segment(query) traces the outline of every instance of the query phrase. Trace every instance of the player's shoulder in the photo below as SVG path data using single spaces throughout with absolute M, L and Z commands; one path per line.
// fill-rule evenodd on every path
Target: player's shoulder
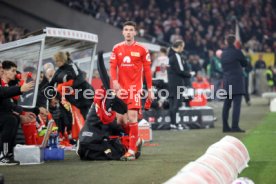
M 117 43 L 115 46 L 114 44 L 113 50 L 118 48 L 124 45 L 124 42 L 121 42 Z
M 143 51 L 148 52 L 148 49 L 140 43 L 136 42 L 135 41 L 135 46 L 141 49 L 141 50 L 145 50 Z

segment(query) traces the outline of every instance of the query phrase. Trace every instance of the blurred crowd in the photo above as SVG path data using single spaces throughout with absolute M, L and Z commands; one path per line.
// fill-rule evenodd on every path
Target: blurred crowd
M 138 29 L 140 36 L 151 36 L 160 43 L 172 43 L 178 39 L 183 39 L 186 43 L 186 50 L 197 53 L 202 57 L 208 57 L 208 50 L 216 50 L 224 47 L 224 37 L 230 32 L 234 33 L 236 21 L 239 24 L 241 40 L 245 47 L 253 51 L 276 52 L 276 14 L 274 10 L 276 3 L 271 0 L 240 0 L 195 0 L 191 1 L 187 0 L 178 0 L 174 1 L 166 0 L 159 1 L 155 0 L 135 0 L 131 1 L 121 0 L 108 0 L 104 1 L 96 0 L 56 0 L 66 4 L 70 7 L 91 15 L 97 19 L 108 23 L 117 27 L 122 27 L 122 23 L 127 20 L 134 20 L 138 25 Z
M 21 37 L 27 33 L 27 30 L 23 28 L 7 23 L 3 22 L 0 22 L 0 44 L 1 44 L 17 40 L 21 38 Z
M 92 16 L 100 20 L 120 28 L 125 20 L 133 20 L 137 23 L 139 35 L 146 37 L 149 35 L 161 43 L 165 43 L 166 47 L 171 45 L 175 40 L 183 39 L 185 42 L 185 59 L 189 62 L 192 72 L 203 74 L 210 79 L 215 75 L 215 77 L 221 76 L 220 69 L 213 70 L 211 66 L 217 66 L 213 63 L 216 59 L 215 51 L 225 47 L 224 38 L 229 33 L 234 33 L 236 28 L 236 22 L 238 24 L 242 46 L 250 60 L 248 53 L 253 52 L 276 52 L 276 14 L 273 10 L 276 6 L 275 2 L 271 0 L 240 0 L 195 0 L 191 1 L 187 0 L 174 0 L 176 1 L 164 0 L 160 1 L 154 0 L 135 0 L 131 1 L 121 0 L 107 0 L 103 1 L 97 0 L 56 0 L 63 3 L 70 7 Z M 8 23 L 0 23 L 0 43 L 4 43 L 16 40 L 26 34 L 27 30 Z M 154 61 L 158 54 L 153 52 L 152 56 Z M 252 66 L 254 69 L 259 67 Z

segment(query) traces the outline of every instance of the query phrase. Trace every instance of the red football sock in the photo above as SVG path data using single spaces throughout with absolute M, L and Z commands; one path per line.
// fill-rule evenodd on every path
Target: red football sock
M 129 152 L 130 150 L 135 152 L 137 149 L 136 143 L 138 139 L 138 123 L 136 122 L 134 123 L 129 123 L 129 130 L 130 128 L 129 137 Z

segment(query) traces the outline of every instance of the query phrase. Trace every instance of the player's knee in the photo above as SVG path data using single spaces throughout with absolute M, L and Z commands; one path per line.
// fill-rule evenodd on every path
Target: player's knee
M 124 124 L 124 119 L 122 118 L 117 118 L 117 123 L 120 124 Z
M 126 119 L 127 121 L 127 116 L 125 115 L 117 115 L 117 123 L 122 125 L 127 123 L 127 122 Z
M 129 117 L 129 122 L 137 122 L 137 119 L 138 117 L 137 113 L 130 113 L 128 119 Z

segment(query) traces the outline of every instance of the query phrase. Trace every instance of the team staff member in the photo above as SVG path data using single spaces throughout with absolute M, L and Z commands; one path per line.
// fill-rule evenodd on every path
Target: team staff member
M 9 86 L 8 83 L 13 80 L 15 80 L 16 72 L 17 67 L 16 64 L 10 61 L 5 61 L 2 63 L 3 71 L 3 75 L 1 76 L 0 95 L 0 137 L 0 141 L 1 139 L 0 146 L 0 165 L 15 165 L 19 163 L 13 159 L 13 149 L 14 143 L 18 128 L 19 122 L 20 121 L 19 116 L 23 111 L 21 107 L 16 105 L 12 97 L 17 96 L 25 92 L 32 90 L 34 85 L 34 82 L 25 83 L 21 86 Z
M 85 119 L 93 100 L 92 98 L 85 98 L 84 94 L 86 89 L 93 90 L 93 88 L 87 82 L 84 78 L 82 74 L 80 69 L 68 58 L 69 54 L 64 52 L 57 52 L 54 56 L 55 63 L 58 68 L 54 75 L 49 83 L 49 86 L 54 86 L 54 85 L 69 81 L 72 78 L 73 82 L 71 86 L 74 90 L 80 90 L 77 94 L 77 96 L 73 94 L 71 95 L 65 95 L 65 98 L 72 104 L 79 108 L 82 115 L 84 119 Z
M 181 54 L 184 50 L 185 44 L 183 40 L 176 40 L 172 45 L 169 52 L 169 63 L 168 72 L 169 90 L 170 94 L 169 95 L 170 109 L 171 125 L 171 129 L 176 129 L 183 130 L 183 127 L 179 124 L 177 128 L 176 124 L 176 114 L 178 110 L 182 103 L 182 99 L 178 99 L 179 94 L 177 94 L 178 88 L 179 87 L 190 87 L 190 81 L 191 77 L 195 75 L 195 72 L 190 72 L 190 70 L 187 64 L 184 60 Z
M 117 114 L 117 119 L 118 123 L 123 123 L 127 128 L 129 125 L 129 135 L 130 139 L 129 144 L 129 150 L 120 160 L 135 160 L 135 153 L 137 150 L 136 144 L 138 140 L 138 112 L 141 107 L 140 91 L 142 90 L 143 80 L 143 73 L 144 73 L 148 90 L 148 97 L 151 101 L 154 97 L 152 90 L 152 82 L 151 69 L 150 67 L 151 63 L 150 56 L 148 50 L 138 43 L 136 42 L 134 38 L 137 34 L 136 29 L 136 23 L 131 21 L 124 22 L 122 33 L 124 37 L 124 41 L 114 46 L 110 59 L 110 69 L 111 83 L 113 88 L 119 97 L 121 96 L 128 107 L 128 112 L 124 115 Z M 123 99 L 123 93 L 125 94 L 127 91 L 127 97 Z
M 227 96 L 224 102 L 222 114 L 223 124 L 223 132 L 246 132 L 240 128 L 239 126 L 240 112 L 242 96 L 245 94 L 245 89 L 243 71 L 242 67 L 246 67 L 247 62 L 244 56 L 240 50 L 236 49 L 234 45 L 235 39 L 235 35 L 229 35 L 226 40 L 227 44 L 227 48 L 222 53 L 221 61 L 223 72 L 223 87 L 227 92 Z M 233 100 L 232 128 L 229 127 L 228 122 L 229 111 L 231 106 Z M 229 88 L 232 87 L 232 91 L 231 88 Z

